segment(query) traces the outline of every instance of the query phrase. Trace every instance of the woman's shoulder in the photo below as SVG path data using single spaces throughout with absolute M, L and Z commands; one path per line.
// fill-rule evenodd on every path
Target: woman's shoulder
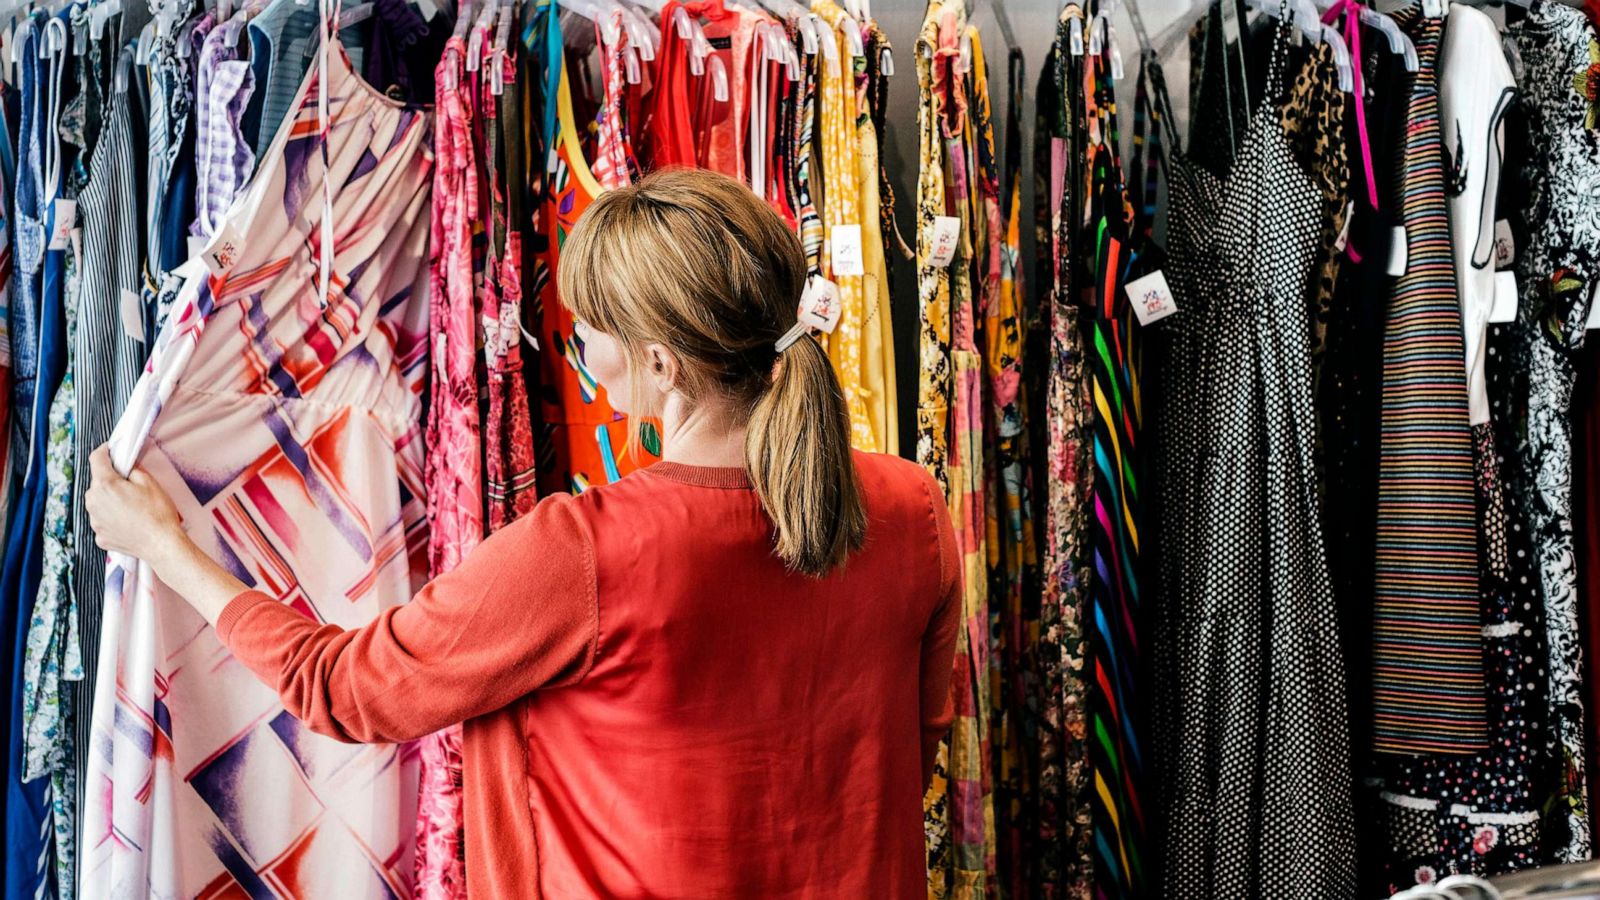
M 879 516 L 896 509 L 920 514 L 939 502 L 940 492 L 930 473 L 921 465 L 898 456 L 857 450 L 852 452 L 863 497 Z

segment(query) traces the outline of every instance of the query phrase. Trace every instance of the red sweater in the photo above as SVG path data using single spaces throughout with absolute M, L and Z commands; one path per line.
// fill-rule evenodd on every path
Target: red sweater
M 918 466 L 893 457 L 855 454 L 870 525 L 866 546 L 830 578 L 814 579 L 791 573 L 772 555 L 771 528 L 743 471 L 661 463 L 577 497 L 554 496 L 480 545 L 459 568 L 428 585 L 413 601 L 352 632 L 318 623 L 258 592 L 232 600 L 216 624 L 222 639 L 245 665 L 280 692 L 285 707 L 319 733 L 356 742 L 404 742 L 464 720 L 465 834 L 469 893 L 475 898 L 681 896 L 922 898 L 926 893 L 921 799 L 938 739 L 949 726 L 953 649 L 961 606 L 959 560 L 952 527 L 936 485 Z

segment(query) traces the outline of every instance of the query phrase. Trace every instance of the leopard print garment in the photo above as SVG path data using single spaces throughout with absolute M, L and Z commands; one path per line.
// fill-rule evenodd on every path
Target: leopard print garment
M 1336 247 L 1349 211 L 1350 167 L 1343 133 L 1346 95 L 1339 87 L 1333 49 L 1327 44 L 1316 44 L 1297 70 L 1294 82 L 1278 112 L 1285 136 L 1296 156 L 1318 186 L 1324 202 L 1323 229 L 1319 242 L 1322 263 L 1314 270 L 1314 281 L 1309 287 L 1313 326 L 1312 343 L 1314 371 L 1319 371 L 1329 309 L 1332 302 L 1341 254 Z

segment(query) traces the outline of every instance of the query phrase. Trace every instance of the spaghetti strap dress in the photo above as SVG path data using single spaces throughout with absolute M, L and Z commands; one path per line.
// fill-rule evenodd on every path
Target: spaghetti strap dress
M 1319 522 L 1314 467 L 1308 284 L 1320 261 L 1323 194 L 1293 152 L 1276 109 L 1282 92 L 1288 34 L 1280 27 L 1274 40 L 1265 96 L 1245 129 L 1230 168 L 1220 176 L 1184 156 L 1171 133 L 1168 278 L 1180 312 L 1159 324 L 1167 356 L 1156 367 L 1164 376 L 1154 392 L 1163 504 L 1155 548 L 1159 558 L 1153 656 L 1158 662 L 1155 772 L 1162 773 L 1162 896 L 1172 899 L 1298 896 L 1310 884 L 1327 900 L 1355 897 L 1354 824 L 1342 661 Z

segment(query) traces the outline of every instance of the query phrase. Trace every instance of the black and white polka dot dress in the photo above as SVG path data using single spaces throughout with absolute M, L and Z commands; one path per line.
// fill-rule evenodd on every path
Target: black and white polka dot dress
M 1154 734 L 1162 791 L 1162 898 L 1314 897 L 1333 900 L 1355 897 L 1355 848 L 1348 724 L 1338 632 L 1317 509 L 1307 287 L 1321 250 L 1322 198 L 1316 184 L 1296 160 L 1272 104 L 1254 113 L 1224 178 L 1174 152 L 1170 165 L 1168 275 L 1180 312 L 1158 325 L 1164 345 L 1154 399 L 1158 431 L 1160 518 L 1153 542 L 1161 579 L 1154 605 L 1158 714 Z M 1288 38 L 1281 29 L 1274 43 L 1266 97 L 1279 100 Z

